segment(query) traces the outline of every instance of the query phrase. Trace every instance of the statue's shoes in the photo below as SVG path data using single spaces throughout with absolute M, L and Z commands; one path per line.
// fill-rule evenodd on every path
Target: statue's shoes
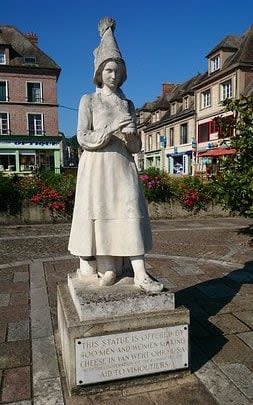
M 110 286 L 114 284 L 116 279 L 116 275 L 114 271 L 106 271 L 101 277 L 99 282 L 100 286 Z
M 143 279 L 139 280 L 136 278 L 135 277 L 134 282 L 135 286 L 146 292 L 157 293 L 162 291 L 164 287 L 162 283 L 156 281 L 151 279 L 147 274 Z

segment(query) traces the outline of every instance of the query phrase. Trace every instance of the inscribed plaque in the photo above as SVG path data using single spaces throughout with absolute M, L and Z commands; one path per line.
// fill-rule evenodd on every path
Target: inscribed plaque
M 188 325 L 184 325 L 165 327 L 161 328 L 114 334 L 76 339 L 76 385 L 90 384 L 105 381 L 114 380 L 172 370 L 176 370 L 188 367 Z

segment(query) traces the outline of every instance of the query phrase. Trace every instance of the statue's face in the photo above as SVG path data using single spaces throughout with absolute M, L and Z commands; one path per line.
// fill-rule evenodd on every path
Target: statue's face
M 121 80 L 122 70 L 121 64 L 118 63 L 114 61 L 110 61 L 106 63 L 102 72 L 102 81 L 103 85 L 109 88 L 110 90 L 115 91 L 118 87 L 119 84 Z

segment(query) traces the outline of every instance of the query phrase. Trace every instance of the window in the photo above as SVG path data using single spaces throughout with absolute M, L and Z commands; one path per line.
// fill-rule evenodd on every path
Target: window
M 41 83 L 37 82 L 33 83 L 34 82 L 27 82 L 27 101 L 30 102 L 41 103 L 42 101 L 42 94 Z
M 43 135 L 42 114 L 30 114 L 29 112 L 28 117 L 28 129 L 29 135 Z
M 152 150 L 152 135 L 149 135 L 148 138 L 148 149 L 149 151 Z
M 210 63 L 210 71 L 213 72 L 214 72 L 220 69 L 220 55 L 216 55 L 215 57 L 211 58 Z
M 21 152 L 20 155 L 20 171 L 30 171 L 34 169 L 36 164 L 36 157 L 34 152 Z
M 232 81 L 230 80 L 227 81 L 221 84 L 220 92 L 220 96 L 221 100 L 225 100 L 227 98 L 231 98 L 232 96 Z
M 9 172 L 12 171 L 16 171 L 16 159 L 15 152 L 11 153 L 7 152 L 0 152 L 0 170 L 1 172 L 5 171 Z
M 184 109 L 188 109 L 189 105 L 189 97 L 187 96 L 188 97 L 184 97 L 183 102 L 183 107 Z
M 198 142 L 208 142 L 209 140 L 209 133 L 210 127 L 209 122 L 205 122 L 207 123 L 200 124 L 198 127 Z
M 199 143 L 212 141 L 216 139 L 223 138 L 225 135 L 223 132 L 223 127 L 219 125 L 219 124 L 216 119 L 203 123 L 198 126 L 198 141 Z M 226 134 L 226 136 L 230 136 L 229 137 L 233 135 L 233 127 L 234 119 L 233 115 L 229 115 L 229 116 L 221 118 L 224 124 L 228 129 L 228 134 Z
M 6 58 L 4 50 L 0 50 L 0 64 L 6 64 Z
M 8 101 L 7 83 L 7 82 L 8 81 L 0 81 L 0 101 Z
M 188 141 L 188 127 L 187 123 L 180 125 L 180 144 L 186 144 Z
M 32 55 L 28 55 L 30 56 L 24 56 L 24 63 L 29 64 L 36 64 L 36 57 Z
M 160 132 L 157 132 L 156 135 L 156 149 L 159 149 L 160 147 Z
M 201 93 L 201 108 L 206 108 L 210 106 L 211 106 L 211 94 L 210 89 L 207 90 Z
M 174 127 L 172 128 L 170 128 L 169 131 L 169 146 L 174 146 Z
M 171 104 L 171 114 L 175 114 L 176 112 L 176 103 L 175 102 Z
M 9 126 L 8 113 L 0 113 L 0 135 L 8 135 L 9 133 Z

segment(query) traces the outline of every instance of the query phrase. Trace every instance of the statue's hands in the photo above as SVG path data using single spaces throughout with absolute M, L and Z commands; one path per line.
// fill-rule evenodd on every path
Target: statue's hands
M 119 116 L 121 117 L 115 119 L 110 125 L 111 132 L 114 133 L 120 131 L 125 127 L 132 123 L 132 118 L 130 114 L 124 114 L 123 116 Z

